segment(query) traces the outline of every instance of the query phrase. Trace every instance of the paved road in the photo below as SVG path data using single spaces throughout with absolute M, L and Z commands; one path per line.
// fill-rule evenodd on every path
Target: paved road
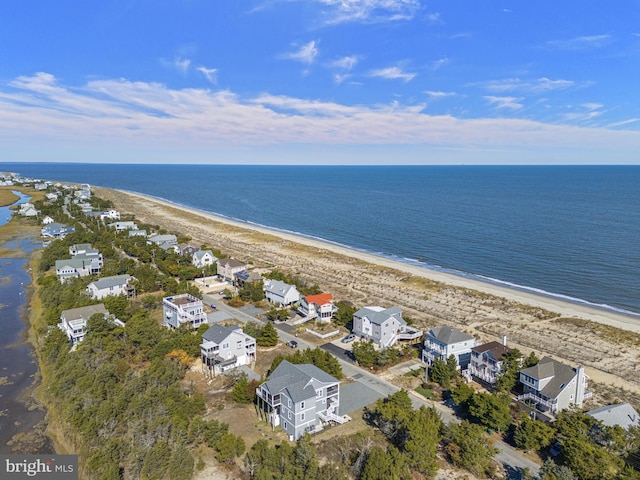
M 368 371 L 353 364 L 349 357 L 344 354 L 344 350 L 337 345 L 329 343 L 320 347 L 333 353 L 341 364 L 345 375 L 361 383 L 369 389 L 384 397 L 397 392 L 400 388 L 382 379 Z M 521 471 L 527 469 L 534 474 L 539 471 L 539 465 L 524 457 L 516 449 L 499 440 L 495 445 L 499 452 L 494 458 L 503 464 L 510 479 L 521 479 Z M 409 392 L 414 409 L 423 406 L 435 408 L 440 414 L 443 421 L 447 423 L 460 421 L 452 409 L 440 403 L 428 400 L 414 392 Z M 233 317 L 242 322 L 251 322 L 265 323 L 252 316 L 226 305 L 217 295 L 204 295 L 204 303 L 213 304 L 220 310 L 227 311 Z M 293 330 L 291 326 L 285 323 L 276 325 L 280 340 L 284 342 L 291 340 L 297 340 L 299 349 L 316 348 L 316 345 L 308 343 L 288 332 Z

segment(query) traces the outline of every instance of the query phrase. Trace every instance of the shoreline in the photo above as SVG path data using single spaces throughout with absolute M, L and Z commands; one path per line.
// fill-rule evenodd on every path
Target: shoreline
M 328 251 L 340 255 L 356 259 L 375 266 L 388 268 L 449 286 L 476 291 L 489 295 L 556 313 L 561 317 L 576 318 L 587 320 L 640 334 L 640 315 L 620 313 L 590 305 L 562 299 L 551 294 L 533 293 L 519 288 L 500 285 L 491 281 L 485 281 L 419 266 L 366 252 L 327 241 L 264 226 L 232 219 L 195 208 L 189 207 L 156 197 L 126 190 L 105 189 L 125 194 L 140 200 L 152 202 L 182 211 L 188 214 L 198 215 L 211 221 L 237 228 L 272 236 L 297 244 Z

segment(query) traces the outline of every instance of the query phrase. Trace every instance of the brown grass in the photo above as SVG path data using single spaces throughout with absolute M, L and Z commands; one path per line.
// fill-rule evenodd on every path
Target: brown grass
M 585 329 L 595 334 L 602 339 L 615 344 L 621 344 L 633 346 L 640 346 L 640 334 L 584 319 L 576 318 L 560 318 L 552 321 L 552 323 L 563 325 L 569 324 L 582 329 Z
M 0 187 L 0 207 L 10 205 L 16 202 L 20 198 L 12 192 L 8 187 Z

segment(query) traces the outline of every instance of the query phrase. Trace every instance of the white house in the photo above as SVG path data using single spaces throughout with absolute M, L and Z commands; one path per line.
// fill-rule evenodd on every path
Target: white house
M 436 359 L 445 360 L 453 354 L 460 369 L 466 369 L 470 361 L 471 355 L 471 348 L 475 346 L 476 338 L 450 326 L 441 326 L 431 329 L 426 333 L 422 358 L 425 363 L 430 367 Z
M 87 276 L 93 274 L 99 274 L 101 270 L 101 260 L 97 258 L 87 258 L 81 255 L 76 256 L 76 257 L 69 259 L 56 260 L 55 264 L 56 274 L 58 278 L 62 283 L 71 278 L 75 278 Z
M 203 268 L 215 264 L 218 259 L 213 254 L 212 250 L 200 250 L 192 253 L 192 264 L 198 268 Z
M 100 219 L 100 220 L 105 221 L 108 219 L 111 220 L 120 220 L 120 214 L 117 210 L 113 209 L 103 212 L 99 213 Z
M 248 365 L 256 361 L 256 339 L 244 333 L 240 327 L 228 327 L 216 324 L 210 327 L 202 336 L 201 351 L 203 368 L 207 374 L 215 375 L 235 368 L 242 365 Z
M 494 341 L 473 347 L 471 351 L 471 360 L 469 364 L 469 374 L 491 385 L 495 384 L 498 378 L 503 372 L 503 368 L 505 357 L 512 350 L 506 344 L 506 337 L 503 337 L 502 343 Z
M 587 391 L 587 377 L 583 367 L 574 368 L 545 356 L 537 365 L 519 371 L 519 380 L 523 387 L 524 394 L 519 396 L 518 400 L 529 401 L 535 404 L 540 410 L 555 414 L 573 404 L 581 407 L 584 400 L 592 396 L 592 392 Z
M 307 320 L 316 319 L 322 322 L 329 322 L 337 310 L 331 293 L 324 293 L 322 294 L 303 296 L 298 307 L 298 313 Z
M 87 322 L 89 318 L 96 314 L 102 314 L 106 321 L 109 315 L 109 313 L 103 304 L 94 305 L 61 311 L 61 321 L 58 326 L 67 336 L 71 344 L 74 345 L 82 341 L 85 335 Z
M 201 300 L 189 294 L 184 294 L 163 298 L 163 325 L 168 326 L 173 328 L 177 328 L 184 324 L 188 324 L 195 329 L 204 323 L 207 323 L 207 317 L 203 310 L 203 304 Z
M 99 299 L 109 296 L 125 295 L 129 298 L 135 297 L 135 289 L 129 284 L 133 278 L 127 274 L 115 276 L 105 277 L 90 283 L 86 289 L 86 293 L 90 298 Z
M 47 215 L 41 220 L 43 225 L 49 225 L 53 223 L 54 223 L 54 219 Z
M 119 222 L 114 222 L 107 225 L 113 229 L 114 227 L 116 232 L 119 232 L 129 230 L 137 230 L 137 225 L 132 221 L 117 221 Z
M 172 234 L 154 234 L 147 237 L 147 244 L 154 244 L 159 246 L 162 248 L 166 249 L 170 248 L 173 249 L 173 247 L 178 245 L 177 237 Z
M 370 306 L 362 308 L 353 314 L 353 327 L 352 332 L 363 339 L 372 341 L 382 348 L 390 347 L 398 340 L 409 340 L 419 338 L 423 332 L 407 326 L 406 322 L 402 317 L 402 310 L 398 307 L 392 307 L 387 309 L 377 306 Z
M 270 302 L 277 305 L 286 306 L 293 304 L 299 301 L 300 297 L 299 293 L 295 285 L 290 285 L 278 280 L 266 280 L 263 285 L 266 299 Z

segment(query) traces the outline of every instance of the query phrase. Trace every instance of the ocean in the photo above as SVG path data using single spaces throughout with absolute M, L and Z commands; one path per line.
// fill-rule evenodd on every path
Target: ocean
M 404 262 L 620 312 L 640 315 L 640 166 L 275 166 L 0 163 L 0 171 L 10 171 L 34 178 L 83 183 L 138 192 L 234 219 L 319 239 Z

